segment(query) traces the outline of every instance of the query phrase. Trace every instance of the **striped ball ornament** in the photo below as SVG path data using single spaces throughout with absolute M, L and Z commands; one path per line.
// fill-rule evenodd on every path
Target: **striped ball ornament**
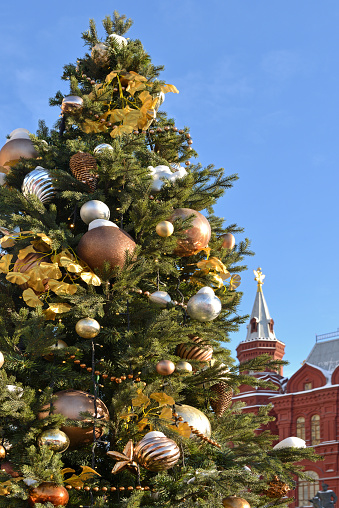
M 192 346 L 187 343 L 183 343 L 178 345 L 176 349 L 176 355 L 183 359 L 188 359 L 195 360 L 203 362 L 210 362 L 213 354 L 213 349 L 210 345 L 205 345 L 201 338 L 193 335 L 189 335 L 189 338 L 194 342 L 200 345 Z
M 162 432 L 153 431 L 146 434 L 137 444 L 134 449 L 134 460 L 147 470 L 155 472 L 163 471 L 171 468 L 177 463 L 180 457 L 180 451 L 178 446 L 175 441 L 166 437 Z

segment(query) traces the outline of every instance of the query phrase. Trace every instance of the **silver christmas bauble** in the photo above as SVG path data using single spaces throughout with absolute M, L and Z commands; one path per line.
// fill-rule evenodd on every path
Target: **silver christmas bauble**
M 146 434 L 137 444 L 134 449 L 134 460 L 148 470 L 156 472 L 167 470 L 175 465 L 178 461 L 180 457 L 180 450 L 176 442 L 168 438 L 161 432 L 154 431 Z
M 113 151 L 113 147 L 110 144 L 104 143 L 97 145 L 94 149 L 93 153 L 95 154 L 93 155 L 97 155 L 101 153 L 106 150 Z
M 182 417 L 184 421 L 204 435 L 204 436 L 209 437 L 211 436 L 211 425 L 208 419 L 204 413 L 196 408 L 195 407 L 183 404 L 175 404 L 175 411 L 178 415 Z M 191 433 L 190 437 L 194 437 L 194 433 Z
M 84 318 L 78 321 L 76 324 L 75 328 L 76 332 L 80 337 L 85 338 L 93 338 L 97 336 L 99 334 L 100 330 L 100 325 L 95 319 L 91 318 L 87 317 L 89 318 Z
M 197 293 L 197 294 L 190 298 L 187 304 L 187 312 L 191 318 L 202 322 L 214 320 L 221 312 L 222 306 L 220 299 L 215 295 L 213 289 L 209 287 L 202 287 Z
M 47 203 L 52 200 L 56 193 L 50 173 L 47 170 L 40 166 L 38 166 L 25 176 L 22 186 L 22 192 L 25 197 L 27 197 L 30 195 L 34 195 L 43 203 Z
M 156 304 L 160 307 L 165 308 L 167 307 L 167 304 L 171 302 L 171 298 L 166 291 L 157 291 L 149 295 L 150 302 L 151 301 Z
M 81 207 L 80 212 L 80 216 L 84 223 L 88 224 L 96 219 L 100 219 L 109 220 L 110 216 L 110 210 L 106 204 L 99 200 L 92 200 L 87 202 Z
M 38 438 L 38 444 L 41 448 L 41 446 L 47 446 L 51 450 L 55 452 L 61 453 L 65 451 L 69 446 L 70 442 L 69 438 L 66 433 L 58 429 L 49 429 L 42 432 Z
M 29 130 L 28 130 L 24 128 L 16 128 L 9 134 L 9 138 L 11 139 L 20 138 L 24 138 L 29 139 Z
M 176 363 L 175 368 L 176 371 L 185 373 L 192 372 L 192 366 L 190 363 L 183 360 Z
M 118 226 L 114 223 L 108 220 L 102 219 L 96 219 L 92 221 L 91 221 L 88 227 L 88 230 L 103 226 L 114 227 L 118 228 Z
M 62 100 L 61 109 L 63 113 L 73 112 L 74 111 L 79 110 L 82 108 L 83 104 L 83 100 L 81 97 L 73 95 L 68 95 Z

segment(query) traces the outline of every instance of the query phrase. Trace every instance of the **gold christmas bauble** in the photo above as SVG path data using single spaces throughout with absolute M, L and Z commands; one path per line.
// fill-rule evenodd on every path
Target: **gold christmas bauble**
M 168 438 L 161 432 L 154 431 L 146 434 L 137 444 L 134 449 L 134 460 L 148 470 L 156 472 L 167 470 L 175 465 L 178 461 L 180 457 L 180 450 L 176 442 Z
M 197 344 L 197 346 L 192 346 L 189 344 L 183 343 L 178 345 L 176 349 L 176 353 L 180 358 L 184 359 L 188 359 L 195 360 L 203 362 L 210 362 L 213 354 L 213 350 L 212 346 L 205 345 L 201 338 L 198 337 L 191 334 L 189 337 L 191 340 Z
M 185 373 L 192 372 L 193 369 L 191 364 L 190 363 L 183 360 L 178 362 L 177 362 L 175 366 L 175 370 L 181 372 Z
M 102 269 L 106 260 L 112 268 L 119 266 L 122 267 L 125 262 L 125 254 L 126 250 L 132 255 L 136 246 L 135 243 L 128 233 L 119 228 L 102 226 L 92 229 L 84 234 L 78 245 L 77 253 L 80 258 L 87 263 L 89 267 L 93 270 L 96 268 Z
M 244 499 L 239 497 L 233 496 L 229 496 L 225 498 L 222 501 L 224 508 L 251 508 L 249 503 Z
M 0 368 L 3 366 L 4 362 L 4 356 L 2 352 L 0 352 Z
M 69 447 L 70 441 L 66 433 L 58 429 L 49 429 L 42 432 L 38 438 L 38 446 L 47 446 L 51 450 L 55 452 L 61 453 L 65 451 Z
M 20 158 L 30 159 L 28 158 L 35 158 L 38 156 L 38 152 L 36 151 L 32 142 L 30 139 L 20 138 L 10 139 L 0 150 L 0 166 L 12 166 L 16 164 Z
M 55 393 L 55 398 L 52 403 L 53 406 L 52 411 L 53 414 L 61 414 L 67 418 L 89 424 L 84 427 L 68 426 L 67 424 L 61 427 L 61 430 L 66 433 L 70 440 L 70 447 L 74 447 L 93 442 L 93 419 L 95 416 L 94 396 L 83 391 L 70 389 Z M 102 433 L 102 429 L 100 426 L 100 420 L 105 421 L 109 420 L 109 412 L 106 406 L 100 399 L 96 399 L 97 417 L 95 421 L 95 434 L 98 439 Z M 44 406 L 38 416 L 39 420 L 49 416 L 50 405 Z M 86 412 L 90 413 L 92 417 L 87 419 L 81 414 Z
M 0 445 L 0 459 L 3 460 L 5 458 L 6 454 L 6 450 L 3 445 Z
M 235 238 L 232 233 L 227 233 L 221 236 L 221 237 L 223 240 L 222 246 L 223 248 L 227 248 L 231 250 L 234 248 L 235 244 Z
M 156 233 L 161 237 L 168 237 L 172 235 L 174 230 L 174 227 L 172 223 L 168 221 L 162 221 L 158 223 L 156 227 Z
M 198 409 L 192 406 L 183 404 L 175 404 L 175 411 L 178 415 L 182 417 L 184 421 L 204 435 L 210 438 L 211 434 L 211 425 L 208 419 L 204 413 Z M 190 437 L 195 437 L 192 433 Z
M 95 319 L 91 318 L 87 317 L 89 318 L 84 318 L 78 321 L 76 324 L 75 328 L 76 332 L 80 337 L 85 338 L 89 338 L 91 339 L 95 337 L 99 334 L 100 330 L 100 325 Z
M 185 257 L 193 255 L 197 253 L 202 249 L 208 246 L 211 235 L 211 227 L 206 217 L 199 212 L 195 210 L 187 208 L 179 208 L 174 210 L 169 220 L 172 222 L 178 219 L 186 220 L 191 216 L 191 224 L 187 229 L 183 229 L 182 232 L 183 236 L 177 240 L 177 246 L 174 251 L 176 255 Z
M 160 374 L 164 376 L 165 376 L 169 375 L 173 373 L 175 369 L 175 365 L 172 361 L 168 360 L 160 360 L 156 365 L 156 371 Z
M 39 485 L 35 487 L 30 490 L 28 500 L 29 506 L 34 507 L 37 503 L 41 503 L 41 504 L 49 502 L 55 506 L 66 506 L 68 502 L 69 498 L 69 494 L 65 487 L 59 485 L 53 482 L 44 482 Z
M 64 349 L 67 347 L 68 347 L 66 342 L 61 339 L 58 339 L 55 344 L 52 345 L 48 348 L 51 350 L 50 353 L 43 355 L 43 356 L 46 360 L 50 361 L 52 360 L 54 355 L 53 350 L 58 349 Z

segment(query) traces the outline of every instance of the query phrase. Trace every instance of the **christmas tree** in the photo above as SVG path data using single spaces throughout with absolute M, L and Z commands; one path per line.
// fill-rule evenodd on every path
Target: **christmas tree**
M 196 155 L 188 128 L 178 126 L 161 110 L 166 93 L 179 93 L 175 86 L 159 80 L 161 67 L 155 67 L 140 41 L 125 38 L 132 21 L 116 13 L 103 19 L 105 35 L 100 41 L 94 21 L 82 36 L 90 51 L 74 64 L 65 65 L 62 79 L 70 81 L 69 96 L 58 92 L 49 103 L 62 109 L 56 128 L 49 130 L 41 120 L 36 136 L 21 128 L 12 132 L 0 152 L 1 171 L 4 176 L 0 190 L 1 261 L 0 406 L 1 438 L 0 507 L 48 506 L 99 507 L 178 506 L 239 507 L 287 504 L 285 495 L 299 470 L 294 463 L 312 455 L 313 451 L 291 447 L 273 450 L 274 435 L 256 430 L 269 421 L 269 407 L 262 407 L 257 415 L 241 412 L 241 407 L 231 406 L 233 391 L 242 384 L 262 385 L 262 381 L 247 375 L 248 370 L 276 369 L 279 363 L 264 356 L 240 367 L 234 363 L 227 348 L 221 346 L 245 319 L 236 314 L 241 295 L 238 289 L 245 256 L 251 254 L 248 240 L 235 243 L 234 234 L 243 231 L 213 214 L 213 204 L 236 181 L 236 175 L 224 176 L 223 170 L 190 163 Z

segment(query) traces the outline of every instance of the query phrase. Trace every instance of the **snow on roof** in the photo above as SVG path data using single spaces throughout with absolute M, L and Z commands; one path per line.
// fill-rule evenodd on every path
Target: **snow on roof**
M 324 375 L 327 377 L 332 373 L 339 364 L 339 339 L 328 340 L 321 342 L 316 342 L 311 351 L 306 359 L 306 363 L 310 364 L 323 370 Z

